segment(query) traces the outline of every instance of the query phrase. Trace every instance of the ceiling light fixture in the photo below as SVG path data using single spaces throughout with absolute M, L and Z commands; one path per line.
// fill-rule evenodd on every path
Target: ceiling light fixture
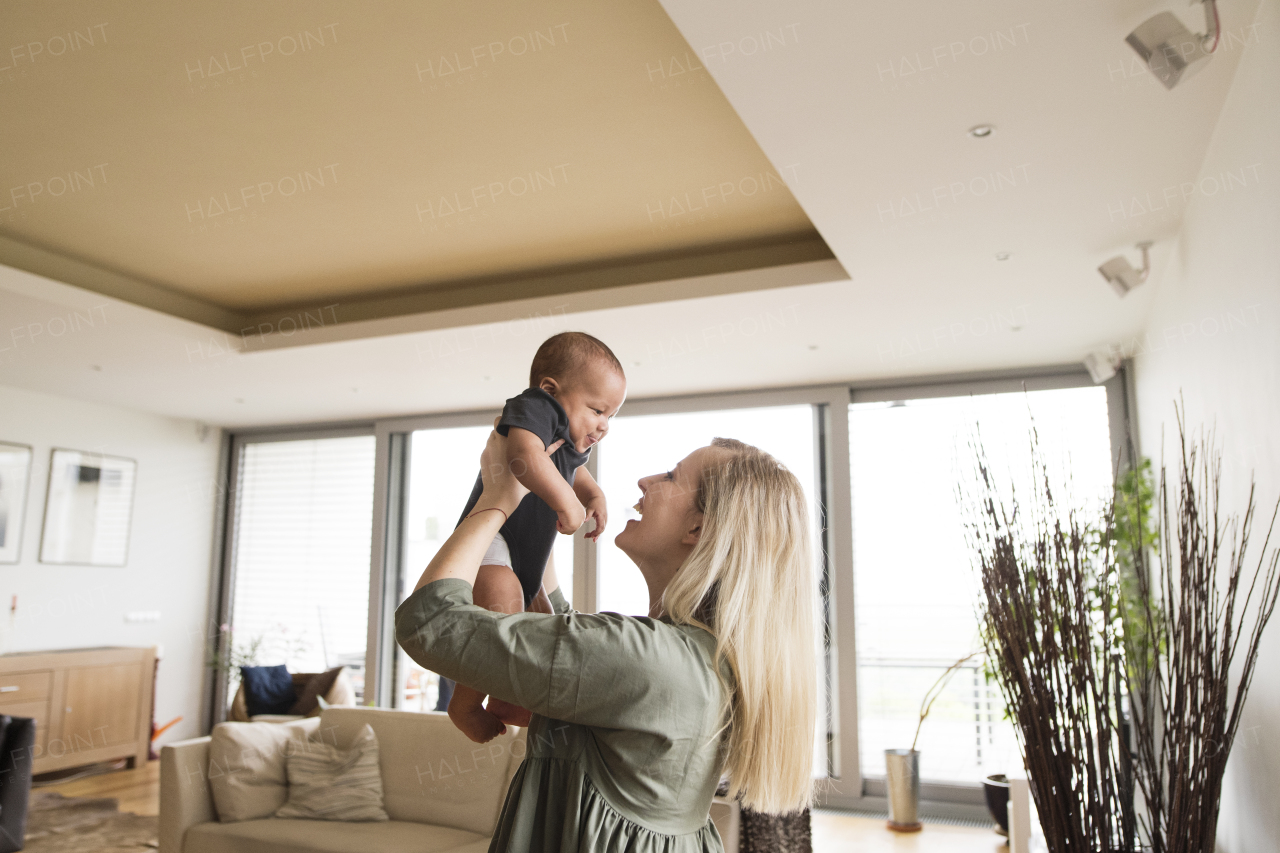
M 1204 67 L 1217 48 L 1220 34 L 1218 16 L 1215 0 L 1192 0 L 1204 4 L 1207 34 L 1192 34 L 1172 12 L 1162 12 L 1148 19 L 1124 39 L 1138 54 L 1151 71 L 1167 89 L 1171 90 L 1179 83 Z
M 1142 251 L 1143 267 L 1139 270 L 1134 268 L 1125 256 L 1121 255 L 1115 256 L 1099 266 L 1098 270 L 1113 287 L 1119 296 L 1123 297 L 1131 290 L 1144 282 L 1147 278 L 1150 271 L 1149 248 L 1153 245 L 1152 241 L 1141 241 L 1135 246 Z
M 994 130 L 993 125 L 976 125 L 968 130 L 968 134 L 975 138 L 985 138 L 991 136 Z

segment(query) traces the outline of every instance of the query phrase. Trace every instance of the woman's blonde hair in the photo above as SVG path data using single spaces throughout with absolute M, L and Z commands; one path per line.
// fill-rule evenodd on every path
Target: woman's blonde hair
M 699 542 L 664 592 L 663 609 L 676 622 L 701 626 L 715 635 L 717 660 L 727 659 L 736 683 L 726 686 L 727 765 L 730 797 L 738 796 L 744 805 L 759 812 L 782 813 L 810 806 L 812 799 L 812 767 L 817 698 L 817 675 L 814 624 L 814 572 L 806 501 L 798 478 L 767 453 L 736 440 L 716 438 L 711 444 L 719 450 L 703 469 L 696 504 L 704 514 Z

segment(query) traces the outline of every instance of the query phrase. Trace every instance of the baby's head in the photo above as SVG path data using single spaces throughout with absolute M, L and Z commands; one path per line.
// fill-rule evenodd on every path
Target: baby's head
M 609 429 L 609 420 L 622 405 L 626 392 L 626 379 L 620 362 L 605 344 L 593 336 L 579 332 L 564 332 L 549 338 L 538 349 L 531 366 L 530 386 L 540 388 L 553 396 L 567 412 L 571 436 L 576 449 L 582 453 L 603 438 Z

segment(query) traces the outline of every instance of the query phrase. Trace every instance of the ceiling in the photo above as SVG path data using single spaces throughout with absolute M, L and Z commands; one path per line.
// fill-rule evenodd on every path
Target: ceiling
M 485 9 L 472 4 L 397 2 L 360 5 L 338 2 L 171 4 L 127 2 L 7 5 L 3 31 L 18 45 L 0 92 L 4 115 L 21 117 L 0 158 L 1 186 L 14 189 L 0 225 L 1 235 L 188 298 L 186 317 L 234 331 L 267 313 L 341 305 L 340 320 L 399 313 L 378 297 L 414 295 L 417 308 L 453 307 L 476 282 L 516 281 L 527 291 L 531 274 L 568 269 L 593 271 L 660 259 L 685 260 L 747 247 L 810 243 L 811 257 L 831 257 L 782 179 L 707 74 L 678 73 L 688 47 L 660 5 L 649 0 L 609 3 L 565 0 Z M 6 261 L 58 278 L 57 261 L 18 251 Z M 159 308 L 151 288 L 134 287 L 131 301 Z M 599 274 L 576 288 L 593 289 Z
M 351 211 L 318 188 L 257 226 L 194 235 L 118 207 L 68 208 L 37 250 L 4 218 L 0 246 L 0 306 L 8 325 L 41 332 L 0 343 L 0 382 L 227 425 L 303 422 L 493 407 L 520 387 L 536 342 L 562 328 L 583 328 L 608 340 L 628 367 L 631 397 L 964 372 L 1076 362 L 1096 346 L 1138 344 L 1240 54 L 1275 35 L 1249 30 L 1258 3 L 1221 7 L 1224 42 L 1207 68 L 1169 93 L 1138 64 L 1122 37 L 1165 4 L 1132 2 L 1053 5 L 906 2 L 854 9 L 834 1 L 796 4 L 666 0 L 594 25 L 591 8 L 519 23 L 471 11 L 452 36 L 432 5 L 413 23 L 388 11 L 349 24 L 425 33 L 402 61 L 476 45 L 477 32 L 516 34 L 565 22 L 569 38 L 596 25 L 587 79 L 619 86 L 615 63 L 644 66 L 647 90 L 616 88 L 591 100 L 587 83 L 555 108 L 502 111 L 502 87 L 523 85 L 552 50 L 510 75 L 496 63 L 474 88 L 402 89 L 397 111 L 371 79 L 403 40 L 360 41 L 351 58 L 248 80 L 240 90 L 154 93 L 154 74 L 135 69 L 130 79 L 151 96 L 132 98 L 121 85 L 95 89 L 103 103 L 80 118 L 24 100 L 20 130 L 0 142 L 3 174 L 44 174 L 49 150 L 88 155 L 110 127 L 117 145 L 154 164 L 145 181 L 120 182 L 137 199 L 153 193 L 152 206 L 181 202 L 193 172 L 208 186 L 236 189 L 233 150 L 264 164 L 306 149 L 316 162 L 358 163 L 362 127 L 421 122 L 422 102 L 475 117 L 485 145 L 551 154 L 525 138 L 555 138 L 557 126 L 591 133 L 598 104 L 618 103 L 617 122 L 639 114 L 669 131 L 663 151 L 636 163 L 637 139 L 598 143 L 574 163 L 609 163 L 639 195 L 610 196 L 602 184 L 548 188 L 526 207 L 513 203 L 474 224 L 484 238 L 445 244 L 463 260 L 447 283 L 394 276 L 424 235 L 368 233 L 361 219 L 386 208 L 353 173 Z M 678 228 L 609 232 L 617 251 L 592 252 L 593 226 L 648 202 L 649 210 L 761 168 L 779 176 L 768 211 L 730 207 Z M 184 10 L 191 22 L 147 23 L 154 40 L 133 49 L 170 69 L 214 45 L 257 40 L 257 8 L 238 17 Z M 1141 238 L 1156 240 L 1150 282 L 1120 300 L 1094 269 Z M 167 123 L 153 119 L 131 138 L 111 116 L 123 108 L 169 114 L 200 152 L 189 156 L 147 141 Z M 464 125 L 433 131 L 441 176 L 476 174 Z M 529 236 L 554 231 L 567 253 L 545 266 L 511 267 L 504 252 Z M 167 278 L 81 251 L 53 252 L 83 239 L 82 231 L 110 235 L 99 247 L 170 267 Z M 425 175 L 420 154 L 373 140 L 385 158 L 378 174 Z M 337 20 L 340 40 L 347 31 L 342 7 L 290 7 L 298 28 Z M 359 271 L 320 263 L 369 244 L 380 247 Z M 55 321 L 96 308 L 103 322 L 55 337 Z M 218 99 L 250 101 L 270 123 L 230 119 Z M 8 116 L 25 79 L 0 70 L 0 99 Z M 678 27 L 639 55 L 632 42 L 659 37 L 621 19 Z M 693 95 L 732 107 L 704 113 L 695 127 L 684 109 Z M 237 274 L 211 275 L 209 264 L 230 264 L 220 246 L 246 251 Z M 301 246 L 315 255 L 295 269 L 265 259 Z M 722 161 L 704 140 L 755 141 Z M 84 74 L 66 70 L 62 92 L 95 87 Z M 96 18 L 121 22 L 149 16 L 114 7 Z M 195 245 L 204 254 L 185 264 L 172 248 Z M 326 229 L 353 218 L 359 240 Z M 341 282 L 364 282 L 348 296 L 324 289 Z M 654 191 L 634 175 L 643 166 L 654 169 Z M 984 140 L 965 133 L 979 123 L 995 126 Z M 320 110 L 315 90 L 341 106 Z M 527 96 L 547 104 L 545 84 Z M 296 58 L 315 63 L 329 47 Z M 1193 30 L 1203 24 L 1177 7 Z

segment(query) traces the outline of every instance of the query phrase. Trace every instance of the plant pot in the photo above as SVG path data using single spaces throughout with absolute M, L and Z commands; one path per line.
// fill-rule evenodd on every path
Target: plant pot
M 1009 826 L 1008 816 L 1009 794 L 1009 784 L 1007 778 L 1004 774 L 994 774 L 987 777 L 984 781 L 984 793 L 988 810 L 996 824 L 997 833 L 1007 837 Z
M 886 785 L 888 801 L 888 829 L 898 832 L 915 832 L 923 829 L 918 817 L 919 803 L 919 752 L 911 749 L 889 749 L 885 751 L 886 773 Z

